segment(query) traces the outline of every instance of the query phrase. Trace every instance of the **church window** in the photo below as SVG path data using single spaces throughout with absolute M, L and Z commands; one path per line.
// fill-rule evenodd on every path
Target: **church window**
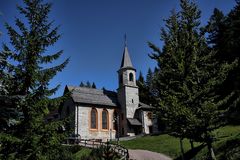
M 133 81 L 133 73 L 130 73 L 129 76 L 129 81 Z
M 91 129 L 97 129 L 97 111 L 94 107 L 91 111 Z
M 134 103 L 134 100 L 132 98 L 132 103 Z
M 102 112 L 102 129 L 108 129 L 108 111 L 104 109 Z

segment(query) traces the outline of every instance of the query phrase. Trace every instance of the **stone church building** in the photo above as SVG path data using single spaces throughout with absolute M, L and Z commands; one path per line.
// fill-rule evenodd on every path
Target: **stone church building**
M 111 139 L 116 139 L 117 137 L 134 136 L 140 134 L 150 134 L 158 131 L 156 120 L 153 116 L 152 107 L 139 101 L 139 92 L 138 87 L 136 83 L 136 70 L 133 66 L 130 58 L 127 46 L 125 45 L 122 59 L 120 69 L 118 70 L 119 86 L 116 92 L 104 90 L 82 87 L 66 86 L 64 92 L 64 93 L 71 92 L 71 98 L 64 102 L 60 115 L 60 119 L 73 114 L 74 119 L 71 125 L 74 129 L 74 135 L 80 135 L 80 139 L 101 139 L 104 141 Z

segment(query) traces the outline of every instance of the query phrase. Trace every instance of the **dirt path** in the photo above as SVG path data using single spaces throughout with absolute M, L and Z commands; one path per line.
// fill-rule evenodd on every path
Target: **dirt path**
M 130 150 L 129 148 L 129 159 L 132 160 L 171 160 L 171 158 L 166 156 L 167 155 L 165 155 L 158 153 L 145 150 Z

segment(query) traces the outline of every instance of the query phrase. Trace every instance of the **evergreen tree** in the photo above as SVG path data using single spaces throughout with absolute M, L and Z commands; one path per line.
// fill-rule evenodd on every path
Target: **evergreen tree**
M 224 117 L 228 111 L 228 107 L 224 105 L 233 94 L 228 95 L 224 97 L 220 97 L 217 93 L 219 86 L 223 83 L 227 76 L 229 71 L 236 65 L 236 62 L 229 64 L 216 61 L 214 56 L 215 52 L 210 49 L 207 45 L 206 40 L 200 31 L 200 20 L 199 22 L 200 12 L 195 3 L 185 0 L 181 0 L 180 5 L 182 9 L 178 12 L 172 11 L 171 16 L 166 21 L 166 28 L 161 30 L 161 39 L 165 42 L 162 51 L 152 43 L 149 43 L 150 48 L 152 48 L 154 52 L 151 57 L 158 62 L 159 71 L 156 75 L 156 89 L 158 90 L 159 96 L 155 99 L 158 102 L 159 110 L 169 128 L 170 134 L 181 139 L 188 138 L 199 142 L 203 142 L 207 144 L 209 149 L 210 157 L 214 158 L 214 153 L 212 147 L 214 137 L 212 133 L 213 130 L 225 124 Z
M 147 95 L 148 93 L 148 98 L 149 100 L 148 104 L 152 104 L 155 105 L 156 101 L 155 103 L 155 98 L 158 94 L 158 91 L 154 88 L 156 88 L 155 81 L 155 76 L 158 72 L 158 70 L 155 66 L 154 71 L 154 73 L 149 67 L 148 72 L 146 76 L 146 86 L 148 91 Z
M 92 88 L 96 88 L 96 84 L 93 82 L 91 86 L 91 84 L 88 80 L 86 84 L 82 82 L 81 82 L 79 86 L 81 87 Z
M 208 38 L 208 42 L 216 52 L 216 59 L 222 62 L 233 62 L 237 57 L 239 60 L 240 40 L 240 5 L 240 1 L 236 1 L 236 6 L 225 16 L 222 12 L 217 9 L 214 10 L 213 14 L 210 19 L 207 26 L 205 27 L 209 35 Z M 238 67 L 237 67 L 229 73 L 227 79 L 223 84 L 220 90 L 219 89 L 219 94 L 225 96 L 232 92 L 234 90 L 235 95 L 232 99 L 228 104 L 228 105 L 232 105 L 236 107 L 232 109 L 233 114 L 238 115 L 240 112 L 239 106 L 240 90 L 240 71 L 239 73 L 240 67 L 240 63 L 238 63 Z M 237 119 L 239 124 L 240 120 L 236 115 L 234 119 L 235 124 Z
M 139 83 L 144 84 L 145 82 L 144 78 L 141 71 L 140 72 L 139 77 L 137 81 L 137 83 Z
M 88 88 L 91 88 L 91 84 L 88 80 L 85 86 Z
M 224 33 L 226 29 L 226 25 L 225 22 L 226 18 L 223 13 L 223 12 L 215 8 L 212 16 L 211 16 L 207 26 L 205 28 L 209 34 L 208 39 L 208 43 L 216 50 L 223 50 L 224 45 L 225 46 L 222 41 L 224 38 Z M 217 57 L 218 55 L 218 59 L 225 59 L 222 54 L 221 56 L 218 51 L 216 54 Z M 221 48 L 223 49 L 220 49 Z
M 145 82 L 144 78 L 142 74 L 142 72 L 140 72 L 138 80 L 136 81 L 137 85 L 139 88 L 139 98 L 140 102 L 142 102 L 148 104 L 149 100 L 148 89 Z
M 141 71 L 139 77 L 137 81 L 137 85 L 139 88 L 139 98 L 141 102 L 151 105 L 153 105 L 155 104 L 155 100 L 154 96 L 155 97 L 157 93 L 157 89 L 156 91 L 154 81 L 155 73 L 158 71 L 155 67 L 154 73 L 149 67 L 146 77 L 146 81 L 145 81 Z
M 11 91 L 8 89 L 11 88 L 12 83 L 11 66 L 12 68 L 11 64 L 8 63 L 8 58 L 10 54 L 8 52 L 2 51 L 0 54 L 0 76 L 1 74 L 0 81 L 0 132 L 7 129 L 11 126 L 11 124 L 16 122 L 18 118 L 17 118 L 19 114 L 16 108 L 14 108 L 14 105 L 17 105 L 17 101 L 18 103 L 20 99 L 20 97 L 16 95 L 11 95 Z
M 62 55 L 62 51 L 49 55 L 45 52 L 48 47 L 53 46 L 60 36 L 57 32 L 59 27 L 52 28 L 53 22 L 48 22 L 48 15 L 51 9 L 51 3 L 45 3 L 41 0 L 24 0 L 24 7 L 18 6 L 17 9 L 26 18 L 26 22 L 17 18 L 15 19 L 15 23 L 18 29 L 15 29 L 6 23 L 6 28 L 10 37 L 11 47 L 4 45 L 4 52 L 0 52 L 2 57 L 4 53 L 12 53 L 8 56 L 14 61 L 10 69 L 11 77 L 5 78 L 6 82 L 10 80 L 12 81 L 7 86 L 8 95 L 18 95 L 22 98 L 17 105 L 14 101 L 11 105 L 14 109 L 18 110 L 22 115 L 20 120 L 12 126 L 1 132 L 0 137 L 1 144 L 0 151 L 0 159 L 70 159 L 70 155 L 66 153 L 61 144 L 65 137 L 65 133 L 60 132 L 59 129 L 64 123 L 60 121 L 54 121 L 46 123 L 45 117 L 52 111 L 57 109 L 66 97 L 52 98 L 48 98 L 55 93 L 59 86 L 52 88 L 48 86 L 51 79 L 60 71 L 65 67 L 69 60 L 67 59 L 61 64 L 57 66 L 45 69 L 44 64 L 51 63 Z M 1 107 L 7 108 L 1 104 Z M 4 71 L 2 67 L 0 71 Z M 10 48 L 13 48 L 12 52 Z
M 79 86 L 81 87 L 85 87 L 85 85 L 82 81 Z
M 94 82 L 93 81 L 91 88 L 95 88 L 96 90 L 96 86 Z
M 153 77 L 153 73 L 151 69 L 152 68 L 149 68 L 146 76 L 146 85 L 150 88 L 151 88 Z

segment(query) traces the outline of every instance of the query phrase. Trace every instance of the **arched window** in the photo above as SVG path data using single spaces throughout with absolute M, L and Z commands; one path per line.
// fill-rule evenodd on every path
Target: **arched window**
M 97 115 L 97 111 L 94 107 L 91 111 L 91 129 L 97 129 L 97 123 L 98 125 L 97 121 L 97 117 L 98 119 Z
M 102 129 L 108 129 L 108 112 L 105 108 L 102 112 Z
M 133 73 L 129 73 L 129 81 L 133 81 Z

